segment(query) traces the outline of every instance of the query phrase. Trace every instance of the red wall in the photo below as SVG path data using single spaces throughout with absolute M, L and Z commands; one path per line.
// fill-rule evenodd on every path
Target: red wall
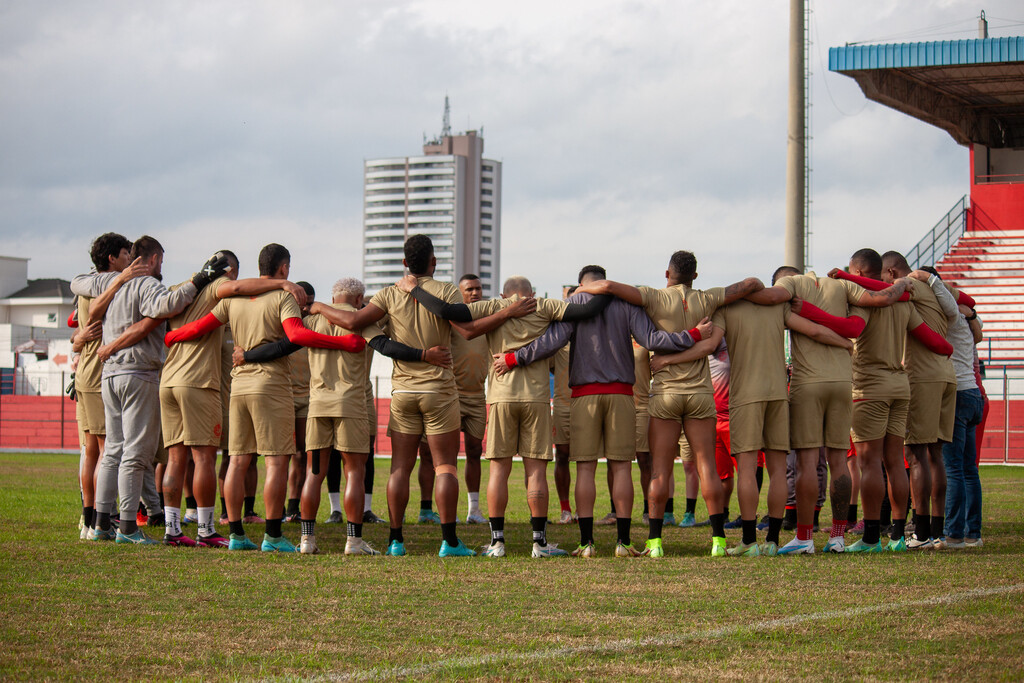
M 1017 230 L 1024 229 L 1024 183 L 975 183 L 974 166 L 974 147 L 970 147 L 970 201 L 971 207 L 968 213 L 967 231 L 982 230 Z

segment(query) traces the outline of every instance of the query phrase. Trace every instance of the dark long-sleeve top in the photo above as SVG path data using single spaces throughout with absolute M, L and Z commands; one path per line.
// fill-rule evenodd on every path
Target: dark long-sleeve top
M 696 342 L 689 332 L 669 333 L 657 329 L 643 309 L 615 298 L 601 314 L 593 318 L 576 322 L 556 322 L 551 324 L 546 332 L 529 344 L 515 352 L 516 365 L 526 365 L 551 356 L 570 341 L 569 385 L 573 387 L 594 384 L 625 383 L 631 386 L 635 381 L 632 337 L 642 346 L 652 351 L 677 352 L 690 347 Z M 581 293 L 570 296 L 569 303 L 585 303 L 593 295 Z

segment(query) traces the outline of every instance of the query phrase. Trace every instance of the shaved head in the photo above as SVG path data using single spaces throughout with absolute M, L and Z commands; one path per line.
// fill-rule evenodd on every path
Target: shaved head
M 881 279 L 882 263 L 882 258 L 875 249 L 865 248 L 856 252 L 851 256 L 849 264 L 851 272 L 857 271 L 859 274 L 876 279 Z
M 507 298 L 517 294 L 523 297 L 529 297 L 533 295 L 533 288 L 531 283 L 525 276 L 510 276 L 504 283 L 502 293 Z

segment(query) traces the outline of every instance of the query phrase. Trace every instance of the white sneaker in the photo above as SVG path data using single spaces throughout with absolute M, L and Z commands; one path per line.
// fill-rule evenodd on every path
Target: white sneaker
M 548 543 L 544 546 L 540 546 L 536 541 L 533 545 L 531 556 L 534 558 L 544 558 L 568 556 L 568 552 L 559 548 L 557 544 L 552 543 Z
M 983 542 L 981 538 L 966 538 L 964 541 L 966 548 L 980 548 L 983 546 Z
M 828 553 L 845 553 L 845 537 L 839 536 L 841 537 L 830 537 L 823 548 L 823 552 Z
M 779 555 L 792 554 L 814 554 L 815 550 L 813 539 L 805 541 L 795 538 L 777 550 Z
M 467 515 L 466 522 L 468 524 L 485 524 L 488 520 L 483 516 L 479 510 L 475 510 L 477 511 L 472 511 Z
M 92 530 L 88 527 L 84 527 L 84 523 L 80 530 L 80 540 L 87 540 L 89 533 Z
M 576 521 L 576 517 L 568 510 L 562 510 L 559 519 L 554 523 L 559 524 L 569 524 Z
M 931 539 L 932 543 L 932 548 L 935 550 L 942 550 L 946 548 L 946 543 L 944 537 L 940 537 Z
M 300 541 L 299 552 L 302 554 L 318 554 L 319 550 L 314 535 L 302 535 Z
M 966 544 L 964 539 L 962 538 L 947 537 L 945 543 L 945 547 L 951 549 L 961 549 L 966 548 Z
M 498 558 L 505 557 L 506 552 L 505 549 L 505 543 L 501 541 L 493 542 L 489 545 L 483 547 L 483 555 L 490 557 Z
M 931 539 L 920 540 L 915 533 L 912 537 L 906 544 L 908 550 L 921 550 L 934 549 L 934 541 Z
M 373 548 L 361 537 L 348 537 L 345 549 L 344 554 L 349 555 L 380 555 L 380 552 Z
M 595 525 L 603 526 L 607 526 L 616 524 L 616 520 L 617 518 L 615 512 L 610 512 L 605 516 L 595 521 Z

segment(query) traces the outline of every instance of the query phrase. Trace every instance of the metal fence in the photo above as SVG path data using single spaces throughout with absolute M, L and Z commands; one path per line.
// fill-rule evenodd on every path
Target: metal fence
M 1005 464 L 1024 464 L 1024 365 L 988 365 L 983 382 L 989 402 L 989 414 L 984 427 L 984 441 L 981 452 L 983 462 L 1001 462 Z
M 965 231 L 967 211 L 969 204 L 968 199 L 965 194 L 930 231 L 913 247 L 906 254 L 907 261 L 913 269 L 925 265 L 933 265 L 949 252 L 951 248 L 958 241 Z

